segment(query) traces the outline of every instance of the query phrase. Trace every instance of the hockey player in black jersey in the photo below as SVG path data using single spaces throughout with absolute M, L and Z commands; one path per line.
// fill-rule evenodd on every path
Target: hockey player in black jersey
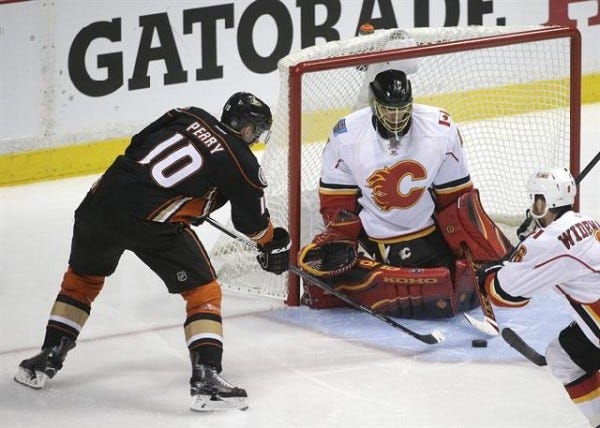
M 192 363 L 191 389 L 193 410 L 246 409 L 246 391 L 231 384 L 221 377 L 222 347 L 221 289 L 206 251 L 191 225 L 201 222 L 203 218 L 229 201 L 231 205 L 231 216 L 234 227 L 254 241 L 262 253 L 257 259 L 263 269 L 279 275 L 287 270 L 290 240 L 287 230 L 273 227 L 264 199 L 265 182 L 259 164 L 249 147 L 263 136 L 267 138 L 272 122 L 271 111 L 265 103 L 250 93 L 240 92 L 232 95 L 225 104 L 220 121 L 202 109 L 194 107 L 171 110 L 135 135 L 126 149 L 92 187 L 76 210 L 69 263 L 47 324 L 45 337 L 40 353 L 21 362 L 14 380 L 38 390 L 61 369 L 67 353 L 75 347 L 76 340 L 90 313 L 92 303 L 101 290 L 106 277 L 114 272 L 124 250 L 130 250 L 162 279 L 170 293 L 180 294 L 186 302 L 185 335 Z

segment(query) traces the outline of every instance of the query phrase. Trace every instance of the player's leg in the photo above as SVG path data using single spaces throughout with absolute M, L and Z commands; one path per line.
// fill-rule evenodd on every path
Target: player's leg
M 179 225 L 162 224 L 157 227 L 164 229 L 164 233 L 159 240 L 163 243 L 159 250 L 152 248 L 138 249 L 135 254 L 162 278 L 170 293 L 180 293 L 186 302 L 186 320 L 184 324 L 185 335 L 192 365 L 192 375 L 190 381 L 192 400 L 190 408 L 196 411 L 224 410 L 233 408 L 244 409 L 248 407 L 246 391 L 233 385 L 220 376 L 223 346 L 221 306 L 221 288 L 216 279 L 216 275 L 206 252 L 196 235 L 190 228 Z
M 105 277 L 114 272 L 123 250 L 117 247 L 108 238 L 109 234 L 95 210 L 89 206 L 87 198 L 76 213 L 68 268 L 63 278 L 59 292 L 52 307 L 47 324 L 45 336 L 40 352 L 34 356 L 21 362 L 14 378 L 15 381 L 36 389 L 43 388 L 49 378 L 53 378 L 62 367 L 67 353 L 75 347 L 78 336 L 89 316 L 92 303 L 102 288 Z
M 562 330 L 558 337 L 549 344 L 546 350 L 546 358 L 553 375 L 561 381 L 573 402 L 589 420 L 591 425 L 595 427 L 600 425 L 600 348 L 591 343 L 574 321 L 570 326 Z

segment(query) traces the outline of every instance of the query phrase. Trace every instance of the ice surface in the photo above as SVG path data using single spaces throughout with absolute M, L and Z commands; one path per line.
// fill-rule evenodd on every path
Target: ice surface
M 286 307 L 274 300 L 226 294 L 223 304 L 225 337 L 224 378 L 248 390 L 250 410 L 210 414 L 189 412 L 189 364 L 182 326 L 185 319 L 184 303 L 178 295 L 169 295 L 159 279 L 130 253 L 125 254 L 115 274 L 109 278 L 94 307 L 76 348 L 71 352 L 62 371 L 40 392 L 17 384 L 11 379 L 19 362 L 37 351 L 43 338 L 46 321 L 67 263 L 73 211 L 97 176 L 89 176 L 0 189 L 0 325 L 0 426 L 5 427 L 239 427 L 480 427 L 582 428 L 588 425 L 547 367 L 536 367 L 498 338 L 488 338 L 488 348 L 471 348 L 471 339 L 485 338 L 461 317 L 443 321 L 397 320 L 421 334 L 440 329 L 448 338 L 438 345 L 426 345 L 368 315 L 346 308 L 319 311 Z M 500 325 L 511 326 L 539 352 L 570 319 L 559 296 L 549 292 L 534 298 L 529 307 L 518 310 L 496 310 Z M 581 163 L 584 167 L 600 148 L 600 105 L 584 106 Z M 600 165 L 582 182 L 582 209 L 600 219 L 600 194 L 595 187 L 600 181 Z M 197 230 L 209 246 L 215 240 L 215 230 L 206 224 Z M 481 319 L 478 309 L 470 313 Z

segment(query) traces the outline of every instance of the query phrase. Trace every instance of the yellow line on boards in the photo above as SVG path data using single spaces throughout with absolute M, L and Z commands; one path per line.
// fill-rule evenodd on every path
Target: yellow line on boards
M 0 186 L 13 185 L 103 172 L 111 163 L 117 155 L 123 152 L 129 141 L 128 137 L 86 142 L 82 144 L 0 155 Z M 568 106 L 568 79 L 543 81 L 461 93 L 452 93 L 423 97 L 416 97 L 415 102 L 437 106 L 448 109 L 455 121 L 459 123 L 484 119 L 492 117 L 507 116 L 552 108 L 559 108 Z M 324 141 L 339 118 L 349 113 L 350 109 L 332 109 L 321 111 L 315 111 L 303 114 L 303 123 L 309 125 L 302 127 L 303 142 Z M 600 102 L 600 74 L 582 75 L 582 104 Z M 256 151 L 264 149 L 264 144 L 258 144 L 252 148 Z M 519 103 L 500 102 L 502 100 L 518 99 Z

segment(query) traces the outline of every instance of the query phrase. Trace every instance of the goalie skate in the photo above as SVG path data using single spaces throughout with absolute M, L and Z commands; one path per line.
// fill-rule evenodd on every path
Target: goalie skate
M 220 376 L 215 368 L 205 365 L 198 365 L 193 367 L 193 375 L 190 382 L 191 386 L 192 403 L 189 408 L 194 411 L 214 411 L 234 409 L 246 410 L 248 408 L 246 391 L 233 385 Z
M 39 353 L 31 358 L 22 361 L 13 379 L 17 382 L 35 389 L 42 389 L 48 380 L 54 377 L 57 372 L 62 368 L 64 360 L 68 352 L 75 347 L 75 342 L 63 336 L 59 345 L 49 348 L 44 349 Z

